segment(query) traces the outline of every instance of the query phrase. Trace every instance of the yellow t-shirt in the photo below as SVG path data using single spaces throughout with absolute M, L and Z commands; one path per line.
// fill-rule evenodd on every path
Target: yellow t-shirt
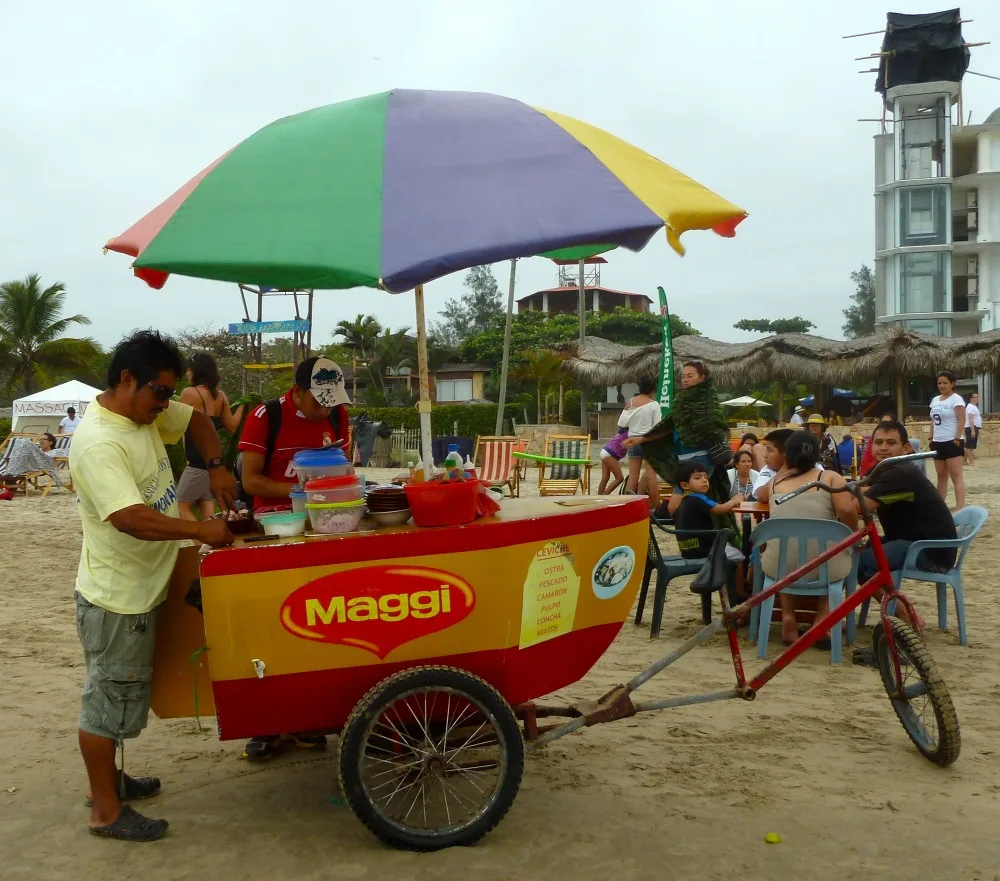
M 175 443 L 183 437 L 194 408 L 173 400 L 152 425 L 141 425 L 106 409 L 95 399 L 89 406 L 74 434 L 69 458 L 83 529 L 83 543 L 75 589 L 89 602 L 118 614 L 140 614 L 148 611 L 164 600 L 179 548 L 178 541 L 142 541 L 117 530 L 108 519 L 115 512 L 141 503 L 171 517 L 179 516 L 171 466 L 163 443 Z

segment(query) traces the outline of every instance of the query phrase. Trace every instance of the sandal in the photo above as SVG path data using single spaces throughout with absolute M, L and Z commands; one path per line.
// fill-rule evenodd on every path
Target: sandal
M 124 776 L 124 802 L 147 799 L 158 794 L 161 788 L 161 783 L 158 777 L 132 777 L 119 770 L 118 775 L 118 793 L 122 793 L 122 780 Z M 87 807 L 92 807 L 94 799 L 87 797 L 84 802 Z
M 267 761 L 279 753 L 283 746 L 281 735 L 274 736 L 256 737 L 248 740 L 241 755 L 242 758 L 252 761 Z
M 327 745 L 327 738 L 323 735 L 314 735 L 299 733 L 286 734 L 253 738 L 246 743 L 241 757 L 253 761 L 265 761 L 280 753 L 286 747 L 292 747 L 300 749 L 325 749 Z
M 870 667 L 878 669 L 878 667 L 873 648 L 868 645 L 863 647 L 854 647 L 852 654 L 852 663 L 856 665 Z
M 143 842 L 155 841 L 163 837 L 170 825 L 166 820 L 148 818 L 133 809 L 130 805 L 122 805 L 121 812 L 116 820 L 109 825 L 94 827 L 89 827 L 89 832 L 95 836 L 126 841 Z

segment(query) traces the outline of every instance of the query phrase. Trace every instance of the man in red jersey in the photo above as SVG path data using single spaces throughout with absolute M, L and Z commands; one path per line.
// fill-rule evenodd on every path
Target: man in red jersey
M 349 420 L 346 407 L 350 402 L 346 394 L 343 375 L 338 365 L 328 359 L 314 357 L 301 362 L 295 372 L 295 384 L 279 399 L 262 404 L 247 418 L 239 444 L 243 459 L 241 480 L 244 491 L 252 495 L 254 509 L 289 504 L 289 495 L 298 480 L 292 468 L 294 453 L 338 444 L 347 447 L 349 435 Z M 297 733 L 253 737 L 245 746 L 243 757 L 257 761 L 269 759 L 287 745 L 307 749 L 323 749 L 327 739 L 322 735 Z
M 297 481 L 291 463 L 296 452 L 338 444 L 347 448 L 349 433 L 349 420 L 346 407 L 350 402 L 345 392 L 342 370 L 329 359 L 313 357 L 300 363 L 295 373 L 295 384 L 279 399 L 262 404 L 247 418 L 239 445 L 242 456 L 241 480 L 244 491 L 253 496 L 255 509 L 289 504 L 289 495 Z

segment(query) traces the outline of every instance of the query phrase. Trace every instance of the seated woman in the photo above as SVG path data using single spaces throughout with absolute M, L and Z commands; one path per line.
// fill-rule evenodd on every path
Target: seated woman
M 799 430 L 792 433 L 785 443 L 781 465 L 775 477 L 758 491 L 758 500 L 767 503 L 772 495 L 782 495 L 812 481 L 820 481 L 832 487 L 844 486 L 845 480 L 840 474 L 817 467 L 820 451 L 819 439 L 807 430 Z M 858 516 L 857 508 L 851 495 L 847 493 L 833 494 L 814 488 L 778 506 L 771 506 L 770 518 L 838 520 L 852 529 L 857 528 Z M 781 592 L 779 596 L 782 615 L 782 638 L 785 645 L 789 645 L 799 637 L 795 611 L 795 596 Z M 851 568 L 850 552 L 845 551 L 830 560 L 827 565 L 830 580 L 837 581 L 846 578 Z M 763 573 L 776 581 L 779 556 L 779 547 L 772 543 L 765 547 L 761 559 Z M 817 617 L 825 615 L 829 609 L 827 597 L 821 597 L 818 604 Z M 829 648 L 829 639 L 817 641 L 817 647 Z
M 52 459 L 60 455 L 60 451 L 56 450 L 56 440 L 54 435 L 50 433 L 44 433 L 39 438 L 38 443 L 39 449 Z
M 730 494 L 734 496 L 738 494 L 746 498 L 752 496 L 754 485 L 760 476 L 760 472 L 752 467 L 752 455 L 749 450 L 742 448 L 734 455 L 734 467 L 728 470 L 727 475 L 730 482 Z

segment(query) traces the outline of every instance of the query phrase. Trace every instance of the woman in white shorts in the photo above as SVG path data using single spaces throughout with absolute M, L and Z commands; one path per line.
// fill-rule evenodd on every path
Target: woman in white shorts
M 628 438 L 643 436 L 651 431 L 662 419 L 660 404 L 653 398 L 656 390 L 656 383 L 652 378 L 645 377 L 639 380 L 639 393 L 629 401 L 618 422 L 618 428 L 628 428 Z M 634 493 L 638 491 L 643 459 L 641 445 L 635 445 L 627 449 L 628 468 L 627 491 Z M 646 468 L 646 486 L 651 508 L 655 510 L 659 500 L 658 479 L 647 463 Z
M 939 393 L 930 403 L 930 414 L 932 426 L 931 449 L 937 453 L 934 463 L 937 476 L 937 488 L 942 497 L 946 500 L 949 477 L 953 484 L 957 510 L 964 507 L 966 492 L 963 469 L 964 459 L 964 434 L 966 410 L 964 399 L 955 390 L 956 376 L 949 371 L 941 371 L 936 376 Z

